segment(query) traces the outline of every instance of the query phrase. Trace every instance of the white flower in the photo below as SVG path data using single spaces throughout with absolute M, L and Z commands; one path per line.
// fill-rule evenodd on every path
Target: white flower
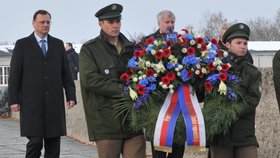
M 143 79 L 142 76 L 139 76 L 138 79 L 139 81 Z
M 137 93 L 130 87 L 128 87 L 129 89 L 129 94 L 132 100 L 136 100 L 138 97 Z
M 138 71 L 138 74 L 142 75 L 140 74 L 144 73 L 142 71 Z
M 155 72 L 153 76 L 156 77 L 158 76 Z
M 152 55 L 155 55 L 156 53 L 157 52 L 153 49 L 151 52 Z
M 198 71 L 197 69 L 195 72 L 196 75 L 199 75 L 200 73 L 199 69 Z
M 161 82 L 159 82 L 159 84 L 161 87 L 163 83 Z
M 181 70 L 177 67 L 176 66 L 175 71 L 179 71 Z
M 134 77 L 133 80 L 133 82 L 138 82 L 138 78 Z
M 226 51 L 224 51 L 223 54 L 224 57 L 227 57 L 228 56 L 228 52 Z
M 143 79 L 145 79 L 147 77 L 144 73 L 144 75 L 142 75 Z
M 186 53 L 187 51 L 186 47 L 185 49 L 184 47 L 182 50 L 182 53 Z
M 155 40 L 154 43 L 154 45 L 158 46 L 159 44 L 157 40 Z
M 165 84 L 163 84 L 162 87 L 164 89 L 168 89 L 168 86 Z
M 208 73 L 206 72 L 208 71 L 204 68 L 202 68 L 201 72 L 204 74 Z
M 197 48 L 201 49 L 199 48 L 201 48 L 201 44 L 197 44 Z
M 150 61 L 146 61 L 146 66 L 148 67 L 152 66 L 151 65 Z
M 179 72 L 177 72 L 177 76 L 181 76 L 181 73 Z
M 162 62 L 162 60 L 159 60 L 161 61 L 157 64 L 156 65 L 155 70 L 158 74 L 160 72 L 164 73 L 166 69 L 165 68 Z
M 213 66 L 217 66 L 218 65 L 216 61 L 215 60 L 212 64 Z
M 180 70 L 183 69 L 183 65 L 179 64 L 178 67 Z
M 171 84 L 167 87 L 170 89 L 173 89 L 174 87 L 175 86 Z
M 219 66 L 217 66 L 217 70 L 220 71 L 222 70 L 222 68 L 219 64 Z
M 202 65 L 198 64 L 196 66 L 198 69 L 202 67 L 200 66 Z
M 191 40 L 190 43 L 192 45 L 193 45 L 197 42 L 195 40 Z

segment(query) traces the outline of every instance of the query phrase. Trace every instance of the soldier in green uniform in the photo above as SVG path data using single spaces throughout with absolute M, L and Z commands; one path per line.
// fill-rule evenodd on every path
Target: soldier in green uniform
M 213 140 L 209 142 L 211 154 L 211 158 L 257 158 L 257 151 L 258 143 L 255 134 L 255 120 L 256 108 L 260 100 L 261 94 L 260 90 L 261 82 L 261 72 L 254 66 L 247 61 L 246 62 L 245 56 L 250 33 L 250 29 L 246 24 L 242 23 L 238 23 L 233 25 L 227 29 L 223 36 L 222 41 L 227 48 L 231 57 L 232 62 L 239 73 L 239 77 L 241 78 L 241 82 L 239 84 L 239 94 L 241 94 L 240 104 L 241 112 L 238 117 L 238 119 L 232 126 L 227 135 L 216 135 Z
M 277 101 L 279 109 L 279 114 L 280 112 L 280 81 L 279 83 L 280 79 L 280 50 L 278 50 L 274 56 L 273 61 L 273 78 L 275 90 Z
M 119 82 L 119 75 L 124 69 L 127 62 L 133 51 L 133 44 L 120 32 L 121 22 L 121 14 L 123 7 L 119 4 L 111 4 L 99 10 L 95 15 L 98 19 L 100 28 L 101 28 L 100 35 L 84 44 L 81 48 L 80 55 L 80 80 L 83 103 L 84 107 L 88 130 L 90 140 L 96 142 L 99 158 L 119 158 L 121 154 L 125 158 L 144 158 L 146 148 L 145 139 L 142 131 L 136 133 L 129 131 L 128 124 L 129 123 L 123 122 L 123 116 L 116 116 L 113 107 L 113 103 L 116 99 L 123 91 L 124 85 Z

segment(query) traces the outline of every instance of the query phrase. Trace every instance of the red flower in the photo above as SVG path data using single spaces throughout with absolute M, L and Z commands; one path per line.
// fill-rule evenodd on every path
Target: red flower
M 135 50 L 133 54 L 136 58 L 142 57 L 144 55 L 142 51 L 143 50 Z
M 210 63 L 211 62 L 207 63 L 207 66 L 210 71 L 214 71 L 216 69 L 216 65 L 215 67 L 212 62 Z
M 193 76 L 193 72 L 191 71 L 190 70 L 187 74 L 187 77 L 190 78 Z
M 208 81 L 204 83 L 205 89 L 208 91 L 212 91 L 213 89 L 213 84 L 212 86 L 211 82 Z
M 222 70 L 220 71 L 224 72 L 227 72 L 230 68 L 228 64 L 224 64 L 223 66 L 222 64 Z
M 218 53 L 219 57 L 222 58 L 223 58 L 223 53 L 219 48 Z
M 175 77 L 176 77 L 174 72 L 168 72 L 166 75 L 167 78 L 171 81 L 175 79 Z
M 149 77 L 154 76 L 154 70 L 150 69 L 149 68 L 146 72 L 146 76 Z
M 164 76 L 164 78 L 163 76 L 161 80 L 163 84 L 169 85 L 170 83 L 170 81 L 168 77 L 166 76 Z
M 166 48 L 163 50 L 164 57 L 167 58 L 172 54 L 170 53 L 172 53 L 170 49 Z
M 120 79 L 126 81 L 128 81 L 130 78 L 129 74 L 125 73 L 123 73 L 122 75 L 121 73 Z
M 227 75 L 224 73 L 220 73 L 219 80 L 224 81 L 227 79 Z
M 142 95 L 146 93 L 146 87 L 142 86 L 139 84 L 138 83 L 136 88 L 139 95 L 140 93 Z
M 196 54 L 195 53 L 195 49 L 193 47 L 189 47 L 187 50 L 187 54 L 190 55 Z
M 218 45 L 218 41 L 214 38 L 211 38 L 210 41 L 212 43 L 215 45 Z
M 178 43 L 183 46 L 184 45 L 187 43 L 187 39 L 182 37 L 181 36 L 178 40 Z
M 154 38 L 150 37 L 151 38 L 146 39 L 146 44 L 148 45 L 154 43 Z
M 158 50 L 155 55 L 155 58 L 159 60 L 163 58 L 164 54 L 162 51 L 163 50 Z
M 197 39 L 196 37 L 196 43 L 200 44 L 204 43 L 204 39 L 202 37 L 198 37 Z
M 200 47 L 201 51 L 206 51 L 207 49 L 207 47 L 205 43 L 202 43 L 201 45 L 201 49 Z
M 170 46 L 172 45 L 172 41 L 171 40 L 167 40 L 166 43 L 169 47 Z

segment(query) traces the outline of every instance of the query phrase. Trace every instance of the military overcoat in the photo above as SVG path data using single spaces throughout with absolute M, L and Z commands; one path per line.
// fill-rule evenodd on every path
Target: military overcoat
M 108 41 L 104 32 L 101 31 L 99 36 L 83 44 L 80 51 L 80 79 L 83 102 L 88 129 L 89 139 L 92 141 L 104 139 L 118 139 L 132 137 L 135 135 L 128 131 L 128 127 L 126 123 L 122 123 L 124 117 L 117 117 L 114 111 L 113 104 L 115 100 L 114 96 L 119 96 L 123 91 L 124 86 L 119 79 L 120 72 L 124 71 L 125 64 L 128 62 L 129 57 L 131 57 L 133 52 L 133 44 L 126 39 L 124 35 L 120 34 L 119 39 L 123 45 L 122 52 L 118 54 L 117 48 Z

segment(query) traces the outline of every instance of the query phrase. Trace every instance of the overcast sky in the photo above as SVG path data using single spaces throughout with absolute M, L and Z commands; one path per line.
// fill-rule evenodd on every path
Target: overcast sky
M 274 19 L 279 8 L 280 10 L 280 0 L 236 0 L 232 1 L 222 0 L 117 0 L 113 1 L 107 0 L 1 0 L 0 7 L 0 43 L 7 42 L 12 45 L 17 39 L 30 35 L 33 31 L 32 22 L 33 13 L 40 9 L 48 10 L 52 16 L 52 22 L 50 34 L 61 39 L 66 42 L 81 43 L 93 38 L 99 34 L 100 29 L 94 14 L 101 8 L 112 3 L 118 3 L 123 5 L 124 9 L 122 15 L 122 25 L 121 32 L 128 36 L 129 34 L 133 35 L 138 33 L 151 34 L 157 27 L 156 16 L 159 11 L 166 9 L 171 10 L 176 16 L 176 23 L 175 30 L 179 30 L 186 26 L 191 25 L 198 29 L 203 24 L 203 16 L 208 12 L 215 13 L 222 12 L 224 16 L 229 21 L 237 20 L 238 22 L 242 22 L 259 17 L 263 17 L 269 20 Z

